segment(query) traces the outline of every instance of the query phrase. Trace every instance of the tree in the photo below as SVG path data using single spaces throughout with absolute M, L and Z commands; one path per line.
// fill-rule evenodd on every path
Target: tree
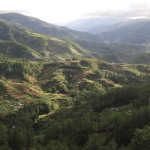
M 8 140 L 8 136 L 7 132 L 8 130 L 6 126 L 0 122 L 0 148 L 1 146 L 1 145 L 6 144 L 7 144 Z
M 135 133 L 134 134 L 134 138 L 133 136 L 132 141 L 129 147 L 133 150 L 149 150 L 150 148 L 150 126 L 146 126 L 142 129 L 136 129 Z

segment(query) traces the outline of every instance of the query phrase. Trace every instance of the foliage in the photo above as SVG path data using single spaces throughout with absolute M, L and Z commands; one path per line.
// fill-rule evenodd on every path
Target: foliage
M 69 150 L 90 150 L 92 149 L 97 150 L 101 149 L 108 150 L 124 150 L 137 149 L 136 145 L 138 142 L 140 148 L 147 148 L 149 140 L 148 135 L 150 115 L 149 103 L 150 91 L 148 68 L 144 65 L 130 65 L 124 64 L 120 65 L 107 63 L 99 60 L 91 59 L 81 59 L 69 60 L 66 62 L 52 62 L 29 61 L 21 59 L 12 60 L 4 59 L 0 64 L 0 100 L 1 98 L 0 113 L 0 145 L 2 149 L 14 150 L 33 149 L 39 149 L 46 150 L 50 149 L 61 150 L 59 149 Z M 22 93 L 22 98 L 15 99 L 15 94 L 19 97 Z M 17 106 L 13 106 L 15 110 L 11 108 L 12 104 Z M 144 80 L 141 85 L 141 79 Z M 144 136 L 140 136 L 142 133 Z

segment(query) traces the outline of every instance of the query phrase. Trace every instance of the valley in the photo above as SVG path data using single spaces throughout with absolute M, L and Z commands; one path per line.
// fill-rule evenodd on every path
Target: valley
M 149 46 L 142 43 L 128 43 L 123 40 L 119 42 L 111 40 L 104 41 L 97 35 L 73 30 L 65 27 L 57 26 L 44 22 L 38 19 L 14 13 L 0 14 L 0 108 L 0 149 L 3 150 L 101 150 L 148 150 L 150 146 L 150 81 Z M 108 32 L 103 36 L 107 36 Z

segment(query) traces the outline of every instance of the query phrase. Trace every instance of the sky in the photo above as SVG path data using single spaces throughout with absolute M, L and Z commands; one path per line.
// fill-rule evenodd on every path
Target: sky
M 136 17 L 150 17 L 150 0 L 0 0 L 0 13 L 9 12 L 16 12 L 35 17 L 48 22 L 51 23 L 64 23 L 68 22 L 84 17 Z

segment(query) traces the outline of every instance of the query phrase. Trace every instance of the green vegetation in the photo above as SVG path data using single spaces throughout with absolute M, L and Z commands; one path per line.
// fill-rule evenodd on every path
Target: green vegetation
M 122 42 L 113 42 L 109 41 L 104 42 L 100 41 L 101 42 L 93 41 L 88 41 L 82 40 L 78 39 L 80 40 L 75 40 L 75 42 L 85 49 L 89 50 L 94 57 L 102 59 L 110 62 L 125 63 L 141 63 L 145 64 L 149 63 L 150 58 L 149 53 L 149 45 L 141 45 L 131 44 Z
M 32 59 L 36 59 L 40 58 L 39 54 L 37 52 L 30 48 L 24 45 L 20 44 L 16 42 L 8 41 L 0 41 L 0 54 L 2 54 L 8 57 L 13 58 L 17 58 Z
M 1 32 L 0 41 L 0 56 L 8 57 L 12 59 L 16 58 L 20 58 L 36 60 L 62 60 L 69 57 L 71 58 L 76 57 L 89 57 L 90 53 L 86 50 L 81 47 L 77 44 L 71 41 L 63 39 L 59 39 L 51 36 L 49 36 L 24 29 L 20 29 L 20 28 L 15 26 L 15 27 L 2 21 L 0 21 L 0 34 Z
M 29 61 L 25 59 L 12 59 L 3 58 L 0 64 L 0 138 L 0 143 L 1 149 L 16 150 L 30 149 L 43 150 L 47 150 L 52 149 L 57 150 L 61 149 L 66 150 L 94 150 L 104 149 L 107 150 L 120 150 L 124 149 L 128 150 L 145 149 L 149 149 L 149 145 L 150 111 L 149 107 L 150 87 L 149 81 L 150 77 L 149 71 L 150 69 L 149 65 L 115 64 L 105 62 L 101 60 L 91 59 L 78 59 L 54 62 Z
M 146 64 L 137 64 L 111 63 L 101 60 L 93 58 L 90 53 L 72 41 L 64 39 L 60 39 L 50 36 L 19 28 L 7 23 L 0 21 L 0 150 L 150 150 L 150 70 L 150 65 Z M 64 35 L 69 36 L 62 28 L 52 26 L 41 22 L 35 19 L 27 18 L 25 26 L 33 27 L 33 24 L 29 24 L 33 21 L 36 30 L 40 27 L 41 31 L 46 32 L 51 28 L 54 28 L 52 35 L 57 33 L 56 37 Z M 112 58 L 109 53 L 105 53 L 110 60 L 115 59 L 120 62 L 129 57 L 130 53 L 124 54 L 124 50 L 119 48 L 113 43 L 111 46 L 105 47 L 110 52 L 114 50 L 110 49 L 112 45 L 114 49 L 120 49 L 120 53 L 118 53 Z M 43 31 L 43 26 L 49 29 Z M 71 32 L 73 39 L 75 35 Z M 137 50 L 141 51 L 141 47 Z M 134 50 L 132 55 L 135 55 Z
M 56 60 L 60 60 L 65 58 L 80 57 L 94 57 L 102 59 L 111 62 L 124 63 L 149 63 L 149 53 L 148 36 L 143 40 L 143 33 L 136 37 L 134 41 L 131 37 L 136 35 L 133 35 L 122 42 L 115 42 L 107 41 L 110 39 L 105 40 L 99 35 L 93 35 L 88 33 L 76 31 L 69 29 L 65 27 L 53 25 L 42 21 L 38 19 L 30 17 L 15 13 L 8 13 L 4 14 L 0 14 L 0 17 L 3 21 L 0 22 L 0 40 L 13 40 L 25 45 L 34 50 L 38 53 L 41 59 Z M 129 34 L 133 34 L 132 32 L 128 33 L 128 31 L 125 31 Z M 146 42 L 143 46 L 141 43 Z M 135 41 L 140 39 L 140 41 L 138 42 Z M 144 33 L 147 35 L 147 32 Z M 132 26 L 133 30 L 136 30 L 133 28 Z M 119 39 L 117 38 L 113 40 Z M 71 42 L 71 40 L 75 42 Z M 120 29 L 119 32 L 120 34 Z M 121 34 L 122 36 L 122 31 Z
M 6 13 L 4 14 L 0 14 L 0 18 L 5 20 L 14 25 L 16 25 L 20 27 L 40 33 L 52 36 L 59 38 L 72 39 L 70 40 L 81 38 L 79 39 L 89 40 L 93 40 L 93 41 L 97 40 L 97 37 L 91 34 L 83 32 L 81 32 L 69 29 L 69 28 L 58 26 L 51 24 L 48 23 L 40 20 L 36 18 L 25 16 L 21 14 L 13 13 Z

